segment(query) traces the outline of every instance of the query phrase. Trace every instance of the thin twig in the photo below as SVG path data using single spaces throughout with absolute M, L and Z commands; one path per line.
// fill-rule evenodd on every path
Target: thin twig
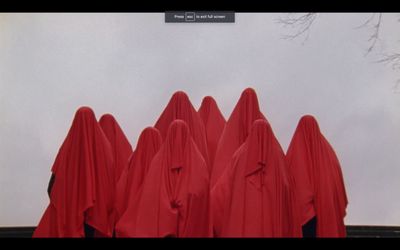
M 374 31 L 368 40 L 368 42 L 372 42 L 371 43 L 365 55 L 367 55 L 372 51 L 376 44 L 376 43 L 379 39 L 379 33 L 381 25 L 382 15 L 382 13 L 380 13 L 378 17 L 378 20 L 373 27 L 374 29 Z
M 293 34 L 284 35 L 282 38 L 292 40 L 302 36 L 306 34 L 303 43 L 308 39 L 311 27 L 317 17 L 317 13 L 308 13 L 298 16 L 293 16 L 293 14 L 289 14 L 286 18 L 280 18 L 276 21 L 285 27 L 297 29 L 297 31 Z M 377 44 L 378 40 L 380 40 L 380 33 L 382 22 L 382 13 L 373 13 L 365 22 L 354 28 L 358 29 L 363 28 L 372 28 L 372 32 L 369 37 L 367 41 L 369 45 L 364 55 L 365 56 L 369 55 L 373 51 Z M 391 64 L 393 70 L 400 70 L 400 53 L 395 53 L 388 55 L 381 52 L 382 58 L 376 61 L 376 63 Z M 396 83 L 395 89 L 400 88 L 400 78 Z M 400 22 L 400 17 L 397 21 Z
M 281 24 L 285 27 L 297 28 L 297 32 L 293 34 L 281 36 L 284 39 L 292 40 L 302 36 L 306 31 L 307 33 L 304 40 L 303 39 L 303 43 L 308 39 L 309 35 L 310 29 L 315 20 L 317 16 L 317 13 L 308 13 L 297 17 L 291 17 L 289 16 L 285 18 L 281 18 L 277 19 L 277 22 Z
M 374 18 L 376 14 L 377 13 L 373 13 L 370 17 L 371 18 L 369 18 L 362 24 L 354 28 L 357 29 L 364 28 L 368 26 L 368 25 Z
M 393 70 L 400 69 L 400 53 L 393 53 L 395 54 L 387 55 L 383 55 L 383 58 L 379 60 L 378 60 L 374 62 L 388 64 L 392 64 L 392 68 Z

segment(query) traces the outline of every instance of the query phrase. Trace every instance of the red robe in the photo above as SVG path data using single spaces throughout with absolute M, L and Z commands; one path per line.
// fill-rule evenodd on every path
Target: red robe
M 218 144 L 212 169 L 211 180 L 211 187 L 213 187 L 218 179 L 221 175 L 226 167 L 229 163 L 234 153 L 246 139 L 251 126 L 254 121 L 258 119 L 265 119 L 264 115 L 261 113 L 256 93 L 253 89 L 247 88 L 242 93 L 238 102 L 237 103 L 228 120 L 223 131 Z
M 105 114 L 100 118 L 99 123 L 104 132 L 111 144 L 114 156 L 115 176 L 115 181 L 117 182 L 123 171 L 126 167 L 128 165 L 128 161 L 132 153 L 132 149 L 131 145 L 128 140 L 123 131 L 115 119 L 111 114 Z
M 141 193 L 135 209 L 136 215 L 129 228 L 124 228 L 125 237 L 203 237 L 210 236 L 209 217 L 209 176 L 207 166 L 200 152 L 191 137 L 189 128 L 183 120 L 177 120 L 172 122 L 169 129 L 164 143 L 152 161 L 147 175 L 142 187 Z
M 344 222 L 344 218 L 346 214 L 346 208 L 348 203 L 342 174 L 339 161 L 333 149 L 329 143 L 321 133 L 317 122 L 314 117 L 307 115 L 301 118 L 288 148 L 286 157 L 288 169 L 294 178 L 296 194 L 299 203 L 301 216 L 301 224 L 303 225 L 316 215 L 317 221 L 317 237 L 346 237 L 346 232 Z
M 32 237 L 84 237 L 84 223 L 88 224 L 96 230 L 99 234 L 111 237 L 114 223 L 112 215 L 113 209 L 114 166 L 111 146 L 104 133 L 97 122 L 93 111 L 87 107 L 82 107 L 76 113 L 69 132 L 60 149 L 53 165 L 52 171 L 55 176 L 55 180 L 50 195 L 50 202 Z
M 213 166 L 214 157 L 220 137 L 225 126 L 226 121 L 218 107 L 216 102 L 211 96 L 207 96 L 203 98 L 200 108 L 199 108 L 198 112 L 203 121 L 205 127 L 207 140 L 208 153 L 210 161 L 210 166 Z
M 162 113 L 154 126 L 156 128 L 160 131 L 162 138 L 165 140 L 169 126 L 176 119 L 180 119 L 186 122 L 188 126 L 193 139 L 202 155 L 207 165 L 210 170 L 209 160 L 206 137 L 206 132 L 202 121 L 199 115 L 191 103 L 186 93 L 182 91 L 178 91 L 174 93 L 166 107 Z
M 117 185 L 117 196 L 116 207 L 120 218 L 116 226 L 116 237 L 130 234 L 118 229 L 120 228 L 129 228 L 129 224 L 134 220 L 135 213 L 134 210 L 140 190 L 148 171 L 151 161 L 160 148 L 162 143 L 162 139 L 158 130 L 152 127 L 147 127 L 140 134 L 136 148 L 129 162 L 129 166 L 124 171 Z
M 114 117 L 110 114 L 105 114 L 100 118 L 99 123 L 102 129 L 109 141 L 111 145 L 113 153 L 114 159 L 114 171 L 115 183 L 116 185 L 121 175 L 123 170 L 128 166 L 128 161 L 132 153 L 132 149 L 131 145 L 128 140 L 123 131 Z M 119 218 L 120 215 L 115 208 L 114 221 L 116 222 Z M 104 237 L 106 236 L 96 232 L 94 237 Z M 116 198 L 117 192 L 114 192 L 114 199 Z M 117 205 L 116 200 L 114 200 L 114 204 Z
M 287 174 L 284 154 L 267 121 L 260 119 L 255 121 L 245 142 L 235 153 L 230 164 L 226 169 L 211 191 L 212 206 L 215 222 L 215 232 L 217 237 L 286 237 L 301 236 L 301 225 L 293 223 L 298 216 L 294 207 L 294 197 Z

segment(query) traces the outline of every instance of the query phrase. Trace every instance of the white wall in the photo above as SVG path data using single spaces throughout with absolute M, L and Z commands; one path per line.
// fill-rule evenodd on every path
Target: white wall
M 349 198 L 347 224 L 367 224 L 400 225 L 400 219 L 400 105 L 400 96 L 393 88 L 400 74 L 381 64 L 371 63 L 376 58 L 373 54 L 364 58 L 370 29 L 353 29 L 364 22 L 370 14 L 324 14 L 316 21 L 306 42 L 281 40 L 281 36 L 290 32 L 274 22 L 283 14 L 236 14 L 236 24 L 165 24 L 163 13 L 148 14 L 0 14 L 0 226 L 32 226 L 37 224 L 48 202 L 46 190 L 53 161 L 70 125 L 76 109 L 83 104 L 93 108 L 98 118 L 105 112 L 113 113 L 135 147 L 137 136 L 145 126 L 153 125 L 174 91 L 185 90 L 197 109 L 203 96 L 210 95 L 215 97 L 225 116 L 229 115 L 243 89 L 250 86 L 256 89 L 263 110 L 285 150 L 301 115 L 308 113 L 316 115 L 323 132 L 336 150 L 342 165 Z M 376 48 L 390 48 L 399 38 L 399 25 L 394 14 L 385 14 L 381 35 L 385 39 Z

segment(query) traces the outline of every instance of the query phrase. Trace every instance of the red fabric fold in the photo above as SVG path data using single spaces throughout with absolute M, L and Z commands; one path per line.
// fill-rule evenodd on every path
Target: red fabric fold
M 229 163 L 234 153 L 246 139 L 253 122 L 258 119 L 266 119 L 260 110 L 257 95 L 253 88 L 248 88 L 243 91 L 224 128 L 219 140 L 215 155 L 214 163 L 212 168 L 211 181 L 211 187 L 214 185 L 223 172 L 226 167 Z
M 160 131 L 163 140 L 165 140 L 169 126 L 174 120 L 179 119 L 185 121 L 189 128 L 192 137 L 195 143 L 202 155 L 207 165 L 210 170 L 209 160 L 206 137 L 206 132 L 202 121 L 199 115 L 191 103 L 186 93 L 182 91 L 178 91 L 174 93 L 166 107 L 162 113 L 154 126 L 156 128 Z
M 70 129 L 67 136 L 62 145 L 53 164 L 52 171 L 55 175 L 55 180 L 50 195 L 50 203 L 46 210 L 32 237 L 84 237 L 84 223 L 90 225 L 100 234 L 111 237 L 113 228 L 113 207 L 114 167 L 113 156 L 111 146 L 104 133 L 97 122 L 93 111 L 87 107 L 81 107 L 76 113 Z
M 203 98 L 200 108 L 199 108 L 198 112 L 204 124 L 206 133 L 208 153 L 210 161 L 211 168 L 213 165 L 215 154 L 218 144 L 220 137 L 225 126 L 226 121 L 218 107 L 216 102 L 213 97 L 207 96 Z
M 296 194 L 299 203 L 301 216 L 301 222 L 303 225 L 316 215 L 317 218 L 317 237 L 346 237 L 346 231 L 344 223 L 344 219 L 348 202 L 342 173 L 339 161 L 332 147 L 320 131 L 317 121 L 313 116 L 308 115 L 301 117 L 288 149 L 286 156 L 287 165 L 290 172 L 294 179 Z
M 115 178 L 116 183 L 121 175 L 123 170 L 125 169 L 128 164 L 128 161 L 131 156 L 132 152 L 132 147 L 130 143 L 120 126 L 114 117 L 110 114 L 105 114 L 100 118 L 99 123 L 110 143 L 113 151 L 114 158 Z
M 293 223 L 298 216 L 294 207 L 293 193 L 287 173 L 284 154 L 267 121 L 263 119 L 255 121 L 246 140 L 233 155 L 230 165 L 225 170 L 212 190 L 211 194 L 214 228 L 214 232 L 217 237 L 301 237 L 301 226 Z
M 100 118 L 99 123 L 102 129 L 110 143 L 112 150 L 114 158 L 114 170 L 115 184 L 117 185 L 119 179 L 123 171 L 128 165 L 128 161 L 132 154 L 132 147 L 120 126 L 114 117 L 110 114 L 105 114 Z M 121 214 L 118 211 L 115 207 L 114 221 L 117 222 Z M 120 195 L 117 191 L 117 186 L 113 188 L 114 199 L 116 199 L 119 194 Z M 118 207 L 118 201 L 114 200 L 114 205 Z M 103 235 L 96 233 L 96 237 L 103 237 Z
M 207 166 L 205 161 L 190 135 L 189 128 L 183 120 L 175 120 L 170 126 L 165 141 L 158 152 L 155 156 L 150 165 L 148 173 L 142 187 L 139 199 L 134 210 L 136 214 L 134 220 L 130 223 L 129 228 L 120 228 L 124 232 L 121 236 L 130 237 L 205 237 L 210 235 L 209 219 L 209 176 Z
M 135 212 L 134 210 L 139 196 L 141 187 L 149 170 L 150 164 L 155 155 L 159 150 L 162 144 L 162 139 L 158 130 L 152 127 L 147 127 L 142 132 L 139 137 L 136 148 L 129 162 L 129 166 L 124 171 L 117 185 L 117 202 L 116 206 L 120 219 L 116 226 L 116 237 L 133 234 L 135 232 L 125 232 L 119 228 L 129 228 L 129 224 L 134 220 Z

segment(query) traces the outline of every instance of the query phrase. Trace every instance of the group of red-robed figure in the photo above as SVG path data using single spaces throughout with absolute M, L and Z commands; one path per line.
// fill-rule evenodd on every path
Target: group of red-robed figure
M 52 177 L 48 189 L 50 202 L 32 237 L 341 237 L 346 237 L 344 219 L 348 203 L 340 164 L 332 147 L 322 134 L 314 117 L 307 115 L 301 118 L 285 155 L 266 118 L 261 112 L 255 91 L 249 87 L 243 91 L 229 118 L 226 122 L 214 99 L 206 96 L 197 112 L 183 91 L 176 91 L 154 126 L 145 128 L 140 135 L 134 151 L 114 117 L 107 113 L 97 122 L 94 112 L 88 107 L 80 107 L 76 113 L 69 132 L 58 153 L 52 168 Z

